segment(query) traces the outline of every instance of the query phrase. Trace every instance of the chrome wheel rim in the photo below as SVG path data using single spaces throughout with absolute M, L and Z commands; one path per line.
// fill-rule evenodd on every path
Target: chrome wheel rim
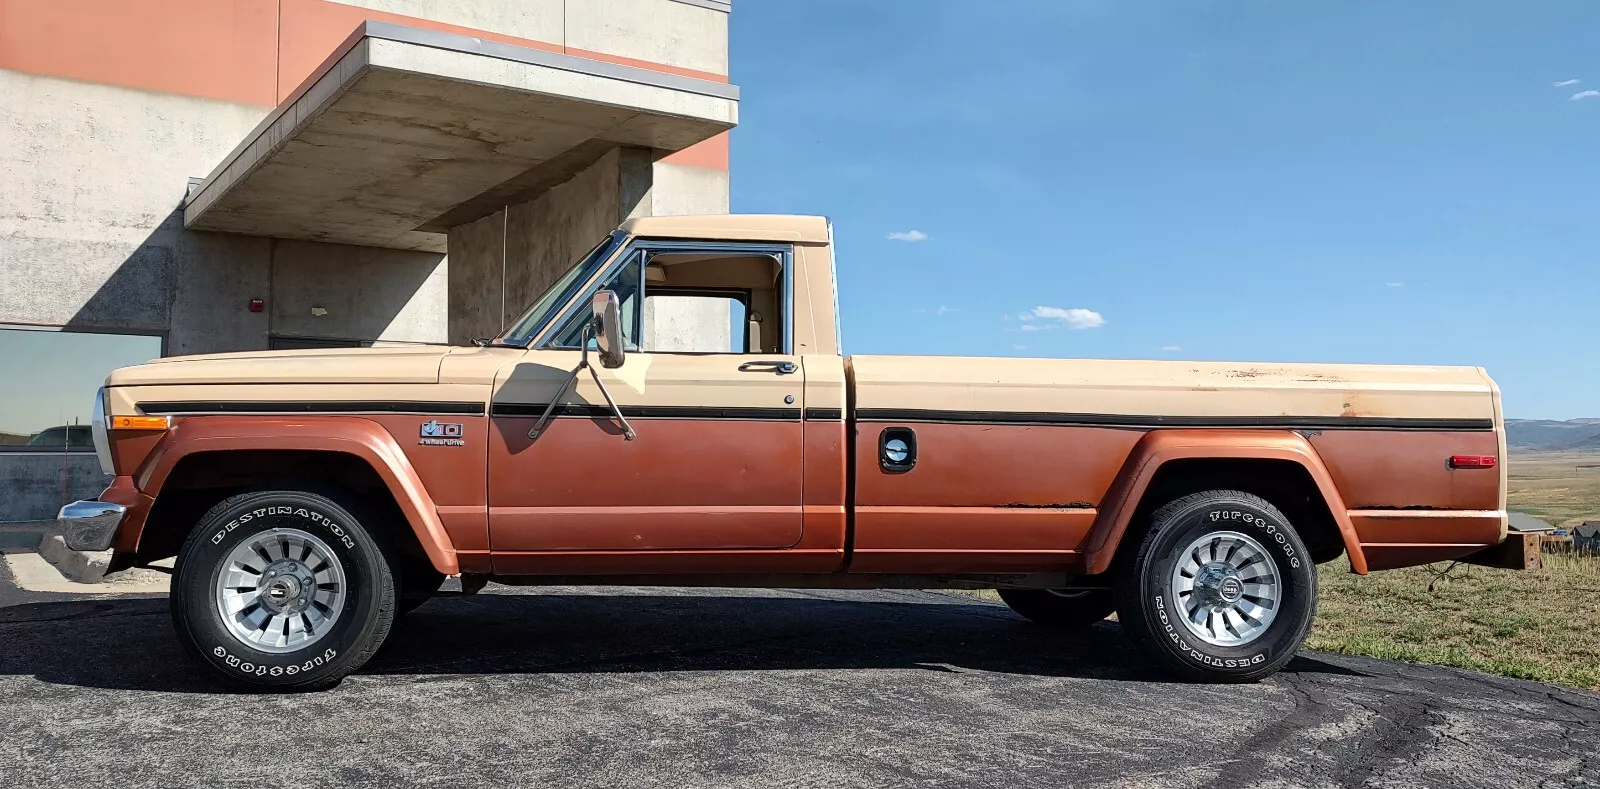
M 290 528 L 274 528 L 248 537 L 229 553 L 218 576 L 215 593 L 218 614 L 230 634 L 245 646 L 267 653 L 287 653 L 304 649 L 325 637 L 340 617 L 349 592 L 343 565 L 328 544 L 308 532 Z
M 1192 636 L 1214 646 L 1235 647 L 1251 644 L 1268 630 L 1280 605 L 1283 587 L 1274 563 L 1266 548 L 1250 536 L 1232 530 L 1205 534 L 1192 542 L 1183 550 L 1173 568 L 1170 581 L 1171 598 L 1176 601 L 1184 624 Z

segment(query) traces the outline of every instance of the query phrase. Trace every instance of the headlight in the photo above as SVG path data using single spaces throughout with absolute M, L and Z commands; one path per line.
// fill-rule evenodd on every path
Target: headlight
M 115 471 L 110 450 L 107 431 L 107 390 L 102 386 L 97 392 L 93 408 L 92 425 L 92 433 L 93 441 L 102 471 L 105 475 L 114 475 Z

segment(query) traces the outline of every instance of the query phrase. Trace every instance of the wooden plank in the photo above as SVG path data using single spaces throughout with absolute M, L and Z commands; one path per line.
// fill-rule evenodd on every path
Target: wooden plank
M 1511 532 L 1502 543 L 1471 555 L 1460 560 L 1465 563 L 1515 570 L 1536 570 L 1541 568 L 1542 564 L 1540 549 L 1544 541 L 1543 536 L 1537 533 L 1525 532 Z

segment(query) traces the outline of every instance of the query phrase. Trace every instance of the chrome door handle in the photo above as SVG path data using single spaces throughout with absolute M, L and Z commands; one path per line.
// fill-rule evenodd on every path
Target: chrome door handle
M 762 360 L 743 363 L 737 369 L 742 372 L 774 372 L 779 375 L 794 374 L 798 368 L 795 363 L 787 361 Z

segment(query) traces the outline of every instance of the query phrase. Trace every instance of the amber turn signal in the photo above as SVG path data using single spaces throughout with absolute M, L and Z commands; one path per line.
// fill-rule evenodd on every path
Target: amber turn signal
M 1497 457 L 1490 455 L 1456 455 L 1449 458 L 1449 468 L 1454 469 L 1491 469 L 1496 467 Z
M 120 430 L 167 430 L 170 425 L 168 416 L 112 416 L 110 428 Z

